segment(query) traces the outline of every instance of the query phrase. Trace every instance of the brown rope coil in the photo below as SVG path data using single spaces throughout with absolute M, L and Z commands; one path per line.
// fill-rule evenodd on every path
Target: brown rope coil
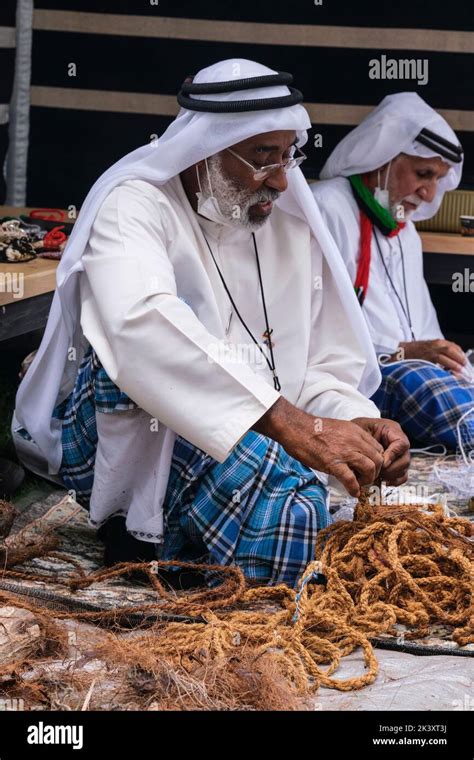
M 71 560 L 76 572 L 58 581 L 73 591 L 139 571 L 145 574 L 158 597 L 156 604 L 143 604 L 99 612 L 54 612 L 55 620 L 70 618 L 97 623 L 113 620 L 118 612 L 169 613 L 202 617 L 202 622 L 157 622 L 145 631 L 137 630 L 133 638 L 108 632 L 94 654 L 115 664 L 154 671 L 165 662 L 169 667 L 182 668 L 189 678 L 208 678 L 217 671 L 235 675 L 237 666 L 255 674 L 270 664 L 275 678 L 282 678 L 293 696 L 304 697 L 315 692 L 320 685 L 344 691 L 359 689 L 375 681 L 378 665 L 370 639 L 383 634 L 399 636 L 402 625 L 405 639 L 427 636 L 432 626 L 444 624 L 459 647 L 474 643 L 473 588 L 474 551 L 472 523 L 465 519 L 446 516 L 441 505 L 372 506 L 363 497 L 355 509 L 354 520 L 338 522 L 319 533 L 313 562 L 308 565 L 296 589 L 285 586 L 254 586 L 246 582 L 240 568 L 174 562 L 126 563 L 86 575 L 72 558 L 54 552 L 57 559 Z M 218 587 L 182 593 L 167 590 L 156 575 L 157 569 L 177 566 L 218 573 L 224 580 Z M 355 678 L 335 678 L 341 660 L 356 649 L 361 649 L 366 670 Z M 33 602 L 0 590 L 0 602 L 38 611 Z M 6 568 L 2 577 L 45 581 L 45 577 Z M 326 575 L 326 585 L 310 583 L 316 572 Z

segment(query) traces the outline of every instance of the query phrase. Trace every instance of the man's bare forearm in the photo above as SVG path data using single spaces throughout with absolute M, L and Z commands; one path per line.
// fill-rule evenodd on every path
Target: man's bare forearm
M 285 433 L 295 425 L 297 416 L 304 413 L 284 398 L 280 397 L 251 428 L 253 430 L 280 442 Z

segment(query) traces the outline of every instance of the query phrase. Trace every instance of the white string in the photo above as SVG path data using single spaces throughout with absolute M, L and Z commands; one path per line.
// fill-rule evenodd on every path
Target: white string
M 472 497 L 474 493 L 474 451 L 472 440 L 471 426 L 465 423 L 466 418 L 473 415 L 472 423 L 474 427 L 474 406 L 460 417 L 456 425 L 456 435 L 458 443 L 458 450 L 456 454 L 443 457 L 433 464 L 433 476 L 459 498 Z M 466 430 L 463 441 L 463 425 Z
M 392 355 L 387 353 L 382 353 L 378 355 L 378 359 L 379 363 L 383 366 L 393 366 L 399 364 L 419 363 L 424 364 L 438 368 L 442 366 L 427 360 L 419 359 L 401 359 L 392 361 L 388 361 Z
M 447 454 L 447 448 L 444 444 L 439 443 L 433 444 L 423 448 L 411 448 L 410 451 L 411 454 L 423 454 L 427 456 L 443 456 Z M 432 449 L 441 449 L 441 451 L 432 451 Z
M 456 434 L 458 442 L 459 449 L 463 459 L 466 464 L 472 464 L 473 462 L 474 449 L 471 448 L 468 452 L 466 452 L 463 444 L 461 426 L 465 418 L 470 415 L 474 415 L 474 405 L 462 415 L 459 419 L 456 425 Z M 470 442 L 472 438 L 468 432 L 467 434 L 468 438 L 468 442 Z M 474 425 L 474 417 L 473 419 L 473 427 Z

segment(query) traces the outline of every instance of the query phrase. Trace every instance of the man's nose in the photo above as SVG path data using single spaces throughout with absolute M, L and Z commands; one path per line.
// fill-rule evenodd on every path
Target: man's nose
M 424 201 L 430 203 L 432 202 L 436 194 L 437 188 L 437 182 L 438 181 L 434 180 L 428 184 L 423 185 L 419 190 L 418 194 L 422 199 Z
M 269 187 L 283 193 L 287 189 L 288 185 L 288 181 L 286 173 L 281 167 L 279 170 L 269 176 L 264 182 L 265 186 Z

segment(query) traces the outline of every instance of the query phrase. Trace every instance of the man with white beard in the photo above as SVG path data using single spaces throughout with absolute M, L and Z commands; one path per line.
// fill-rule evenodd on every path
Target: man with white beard
M 422 244 L 413 221 L 431 218 L 439 209 L 444 193 L 459 185 L 462 169 L 462 149 L 454 133 L 445 120 L 415 93 L 389 95 L 353 130 L 336 146 L 322 170 L 321 181 L 311 186 L 318 207 L 343 257 L 382 366 L 382 384 L 372 398 L 384 416 L 397 420 L 414 445 L 444 444 L 450 450 L 456 449 L 461 438 L 467 452 L 474 447 L 474 385 L 470 366 L 461 347 L 443 337 L 423 273 Z
M 247 60 L 229 60 L 203 70 L 178 93 L 182 111 L 159 140 L 122 158 L 97 181 L 86 199 L 58 269 L 58 286 L 43 342 L 20 387 L 13 427 L 18 454 L 39 472 L 55 473 L 89 511 L 91 524 L 99 528 L 106 545 L 105 564 L 138 558 L 237 564 L 250 580 L 294 585 L 314 555 L 316 533 L 330 522 L 325 487 L 328 473 L 336 477 L 353 496 L 379 476 L 396 485 L 406 481 L 409 443 L 397 424 L 380 418 L 376 406 L 366 398 L 381 381 L 375 355 L 346 271 L 318 213 L 299 166 L 310 122 L 291 77 Z

